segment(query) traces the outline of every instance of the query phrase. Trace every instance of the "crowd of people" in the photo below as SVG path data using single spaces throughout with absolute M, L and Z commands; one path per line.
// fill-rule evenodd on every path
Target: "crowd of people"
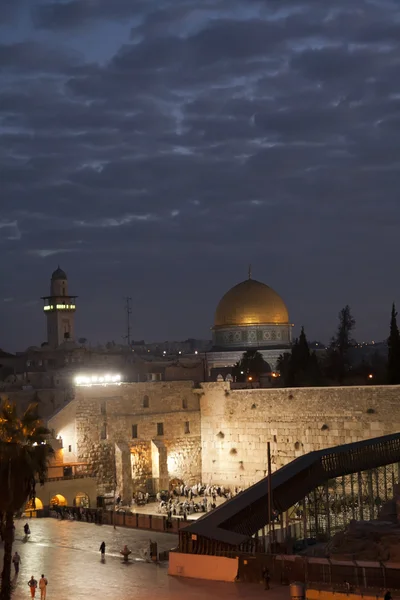
M 217 499 L 223 500 L 228 500 L 242 491 L 237 486 L 232 494 L 231 490 L 222 486 L 214 486 L 204 485 L 200 483 L 190 486 L 183 483 L 174 487 L 168 492 L 158 492 L 155 499 L 158 503 L 158 512 L 167 514 L 169 520 L 174 516 L 178 516 L 183 517 L 185 521 L 188 515 L 199 513 L 205 513 L 216 508 L 217 504 Z
M 80 507 L 69 507 L 54 505 L 50 512 L 50 516 L 55 517 L 61 520 L 71 520 L 84 521 L 102 525 L 102 509 L 92 509 Z
M 175 485 L 169 490 L 164 490 L 159 492 L 154 496 L 150 496 L 149 492 L 138 491 L 134 493 L 129 508 L 138 507 L 157 502 L 156 512 L 167 515 L 169 520 L 173 517 L 182 517 L 186 519 L 188 515 L 199 513 L 205 513 L 216 508 L 218 500 L 223 501 L 228 500 L 242 491 L 242 488 L 235 487 L 233 491 L 223 486 L 207 485 L 200 483 L 190 485 L 183 483 Z M 118 493 L 115 498 L 115 506 L 116 510 L 126 510 L 127 506 L 123 506 L 121 495 Z

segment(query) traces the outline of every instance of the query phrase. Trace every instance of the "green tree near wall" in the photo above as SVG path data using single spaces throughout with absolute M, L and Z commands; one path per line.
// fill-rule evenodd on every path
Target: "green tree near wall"
M 1 578 L 0 600 L 10 600 L 12 593 L 11 577 L 12 549 L 14 534 L 14 515 L 23 509 L 27 501 L 35 501 L 35 494 L 36 482 L 44 483 L 47 472 L 49 458 L 54 453 L 50 445 L 46 443 L 46 436 L 50 433 L 43 425 L 38 415 L 37 404 L 31 404 L 22 416 L 18 416 L 16 405 L 5 399 L 0 403 L 0 524 L 3 528 L 4 534 L 4 557 Z
M 262 354 L 256 350 L 247 350 L 242 357 L 234 366 L 232 370 L 232 375 L 235 381 L 239 382 L 254 381 L 259 381 L 260 375 L 270 372 L 270 368 L 267 362 L 263 358 Z
M 281 376 L 283 384 L 288 387 L 300 387 L 321 385 L 321 375 L 318 361 L 315 351 L 311 353 L 303 326 L 299 338 L 296 338 L 293 344 L 291 353 L 286 353 L 280 356 L 278 360 L 278 370 Z
M 390 326 L 390 333 L 387 341 L 388 343 L 387 382 L 392 385 L 400 384 L 400 335 L 397 323 L 397 314 L 395 305 L 393 302 L 392 308 Z
M 355 320 L 352 315 L 348 304 L 339 313 L 339 323 L 336 334 L 332 339 L 328 351 L 325 363 L 325 370 L 327 378 L 336 382 L 342 384 L 350 370 L 351 366 L 349 358 L 349 349 L 354 346 L 355 342 L 351 335 L 355 327 Z

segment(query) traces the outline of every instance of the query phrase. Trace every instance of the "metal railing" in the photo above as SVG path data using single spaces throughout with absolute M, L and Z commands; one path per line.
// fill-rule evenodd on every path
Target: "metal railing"
M 365 590 L 400 590 L 400 564 L 362 561 L 337 561 L 326 559 L 307 557 L 300 557 L 292 555 L 255 555 L 251 556 L 239 555 L 239 580 L 256 582 L 261 579 L 262 569 L 266 566 L 269 570 L 272 581 L 287 585 L 293 582 L 302 582 L 315 589 L 328 590 L 349 593 L 361 593 Z

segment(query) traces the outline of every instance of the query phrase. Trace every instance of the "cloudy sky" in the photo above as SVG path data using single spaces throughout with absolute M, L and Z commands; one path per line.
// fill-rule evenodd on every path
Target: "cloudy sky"
M 380 339 L 386 336 L 392 300 L 400 302 L 399 254 L 400 182 L 400 3 L 396 0 L 78 0 L 67 1 L 1 0 L 0 29 L 0 348 L 18 350 L 46 339 L 41 297 L 48 292 L 50 274 L 59 265 L 68 272 L 71 293 L 79 295 L 78 334 L 93 341 L 121 340 L 124 333 L 123 296 L 133 297 L 133 337 L 154 340 L 208 337 L 216 303 L 226 290 L 246 277 L 248 262 L 253 264 L 253 277 L 271 285 L 284 297 L 297 328 L 304 323 L 310 338 L 330 339 L 341 306 L 350 303 L 357 321 L 357 339 Z

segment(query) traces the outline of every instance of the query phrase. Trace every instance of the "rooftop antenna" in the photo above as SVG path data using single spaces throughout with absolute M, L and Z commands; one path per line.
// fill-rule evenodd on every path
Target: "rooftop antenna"
M 252 266 L 253 265 L 249 264 L 248 273 L 248 279 L 250 280 L 252 277 Z
M 130 297 L 126 297 L 125 302 L 125 309 L 127 321 L 127 335 L 123 338 L 126 339 L 129 347 L 131 346 L 131 323 L 130 316 L 132 313 L 132 298 Z

